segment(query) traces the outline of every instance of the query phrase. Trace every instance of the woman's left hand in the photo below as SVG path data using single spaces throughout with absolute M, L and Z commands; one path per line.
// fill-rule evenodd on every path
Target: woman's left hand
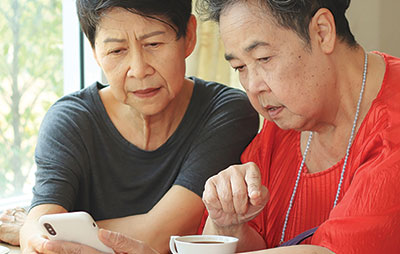
M 252 162 L 240 165 L 233 165 L 222 171 L 218 174 L 208 179 L 205 185 L 205 189 L 203 193 L 203 201 L 208 211 L 209 217 L 218 228 L 229 228 L 238 227 L 256 217 L 262 211 L 269 199 L 269 192 L 266 187 L 262 185 L 262 179 L 260 171 L 257 165 Z
M 22 226 L 25 221 L 27 214 L 24 208 L 14 208 L 14 209 L 10 209 L 3 212 L 0 216 L 0 241 L 5 242 L 12 245 L 19 245 L 19 233 Z
M 151 248 L 143 242 L 128 237 L 121 233 L 100 229 L 99 234 L 99 238 L 104 244 L 113 249 L 115 253 L 120 254 L 159 254 L 158 252 Z M 43 248 L 40 253 L 57 253 L 61 254 L 76 253 L 95 254 L 99 254 L 103 252 L 101 252 L 94 249 L 85 245 L 78 244 L 70 242 L 58 241 L 47 241 L 43 244 Z

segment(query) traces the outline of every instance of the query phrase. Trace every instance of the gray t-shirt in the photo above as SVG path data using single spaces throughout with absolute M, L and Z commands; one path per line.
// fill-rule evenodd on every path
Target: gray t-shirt
M 63 97 L 50 108 L 41 124 L 35 156 L 37 166 L 36 181 L 33 191 L 34 196 L 31 207 L 41 204 L 58 204 L 70 211 L 84 210 L 88 212 L 97 220 L 121 217 L 148 212 L 173 185 L 180 185 L 201 196 L 205 182 L 209 177 L 232 164 L 240 163 L 240 154 L 256 134 L 258 127 L 258 115 L 251 106 L 246 95 L 242 91 L 212 82 L 206 82 L 196 78 L 192 78 L 195 82 L 192 98 L 182 120 L 174 134 L 160 147 L 153 151 L 142 150 L 123 138 L 111 121 L 103 105 L 98 92 L 104 85 L 96 83 L 82 90 Z

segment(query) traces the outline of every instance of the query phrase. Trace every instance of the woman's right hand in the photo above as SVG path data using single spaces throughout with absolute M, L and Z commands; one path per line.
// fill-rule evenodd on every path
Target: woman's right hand
M 64 213 L 68 211 L 62 207 L 58 205 L 52 204 L 43 204 L 34 207 L 30 210 L 27 216 L 24 224 L 21 228 L 20 233 L 20 237 L 21 253 L 26 254 L 41 253 L 45 253 L 43 251 L 43 247 L 48 240 L 46 236 L 44 235 L 39 223 L 39 218 L 43 215 L 47 214 Z
M 0 216 L 0 241 L 5 242 L 12 245 L 19 245 L 19 232 L 26 219 L 26 213 L 25 209 L 17 207 L 17 208 L 5 210 Z
M 133 239 L 121 233 L 100 229 L 99 234 L 99 238 L 104 244 L 113 249 L 115 253 L 134 254 L 159 254 L 159 253 L 144 243 L 144 242 Z M 37 242 L 41 247 L 38 253 L 49 254 L 55 254 L 53 253 L 62 254 L 76 253 L 95 254 L 105 254 L 101 252 L 88 246 L 76 243 L 71 242 L 47 240 L 41 243 Z M 27 254 L 32 252 L 23 252 Z
M 245 164 L 231 166 L 217 175 L 210 178 L 206 183 L 203 195 L 203 201 L 208 211 L 209 217 L 217 227 L 222 228 L 237 226 L 247 222 L 256 217 L 263 209 L 269 199 L 269 193 L 266 187 L 262 185 L 260 171 L 255 163 L 250 162 Z
M 45 244 L 50 240 L 46 239 L 43 235 L 38 234 L 34 234 L 29 238 L 23 248 L 21 248 L 21 253 L 26 254 L 36 254 L 53 253 L 51 252 L 46 252 L 44 249 Z

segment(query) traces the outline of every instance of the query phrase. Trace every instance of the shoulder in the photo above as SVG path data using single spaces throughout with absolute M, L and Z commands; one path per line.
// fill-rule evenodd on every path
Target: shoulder
M 400 59 L 380 52 L 374 52 L 378 54 L 383 57 L 385 64 L 385 72 L 380 91 L 379 92 L 373 103 L 377 105 L 385 105 L 388 111 L 388 113 L 397 112 L 399 111 L 398 102 L 400 99 Z
M 72 110 L 85 111 L 89 111 L 100 102 L 100 98 L 98 92 L 104 86 L 101 84 L 96 82 L 89 86 L 85 88 L 75 92 L 66 95 L 62 97 L 54 103 L 51 107 L 49 111 L 57 110 L 58 111 L 68 111 Z
M 100 98 L 98 94 L 98 90 L 101 84 L 95 83 L 90 86 L 62 97 L 52 105 L 46 114 L 43 120 L 42 124 L 45 124 L 46 122 L 50 122 L 54 124 L 59 123 L 68 123 L 66 122 L 80 123 L 97 114 L 101 102 Z
M 227 86 L 216 82 L 208 81 L 193 77 L 191 77 L 195 84 L 194 92 L 196 96 L 200 97 L 203 99 L 208 99 L 213 102 L 217 104 L 225 104 L 230 102 L 241 101 L 248 103 L 249 101 L 246 94 L 242 91 L 238 89 Z
M 86 88 L 81 90 L 64 96 L 52 105 L 44 117 L 40 127 L 38 139 L 38 143 L 49 142 L 54 139 L 71 140 L 85 135 L 93 131 L 94 127 L 94 124 L 102 119 L 102 111 L 103 107 L 98 92 L 99 83 L 96 83 Z
M 375 143 L 373 147 L 380 149 L 388 146 L 391 147 L 400 144 L 400 109 L 399 105 L 400 97 L 400 59 L 380 52 L 375 52 L 383 57 L 386 65 L 385 72 L 381 88 L 376 98 L 374 99 L 368 112 L 357 135 L 356 146 L 365 151 L 365 147 L 371 147 L 367 145 L 369 144 Z
M 373 52 L 381 56 L 382 56 L 385 62 L 386 66 L 385 78 L 384 83 L 387 82 L 394 82 L 399 83 L 400 81 L 400 58 L 383 53 L 374 51 L 376 52 Z
M 191 77 L 195 84 L 193 93 L 192 102 L 198 106 L 205 108 L 207 112 L 212 113 L 220 114 L 223 116 L 230 115 L 230 116 L 234 115 L 238 116 L 242 115 L 246 115 L 254 118 L 258 118 L 258 114 L 251 105 L 247 96 L 246 93 L 238 89 L 234 88 L 215 82 L 205 81 L 199 78 Z
M 101 118 L 101 106 L 101 102 L 98 94 L 98 90 L 102 86 L 96 83 L 86 88 L 81 90 L 64 96 L 52 105 L 46 114 L 41 124 L 38 136 L 35 155 L 37 161 L 49 160 L 58 161 L 67 161 L 71 162 L 75 160 L 73 159 L 84 155 L 81 151 L 86 150 L 87 141 L 89 141 L 96 137 L 96 133 L 105 133 L 99 128 L 105 128 L 103 124 L 97 124 Z M 55 150 L 52 153 L 47 152 Z

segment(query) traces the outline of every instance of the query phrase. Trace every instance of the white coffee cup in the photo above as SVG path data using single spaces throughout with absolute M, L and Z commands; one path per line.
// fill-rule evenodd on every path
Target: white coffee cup
M 235 253 L 238 239 L 234 237 L 214 235 L 190 235 L 186 236 L 171 236 L 170 241 L 170 249 L 173 254 L 231 254 Z
M 10 251 L 10 249 L 6 247 L 2 246 L 0 246 L 0 254 L 8 254 Z

